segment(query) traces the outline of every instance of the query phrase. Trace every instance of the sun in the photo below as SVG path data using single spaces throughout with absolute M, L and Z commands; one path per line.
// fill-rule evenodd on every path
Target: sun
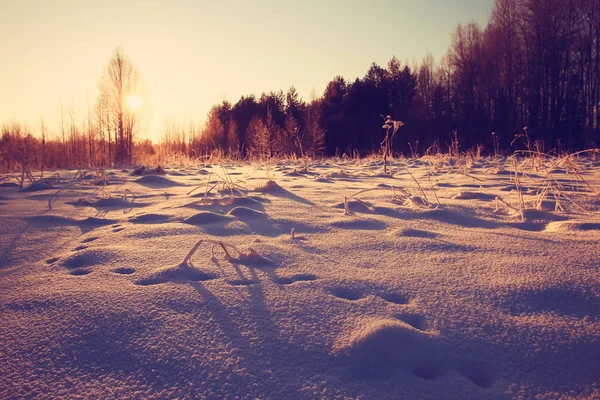
M 133 95 L 128 97 L 127 102 L 128 108 L 133 111 L 135 111 L 141 108 L 142 103 L 142 99 L 138 96 Z

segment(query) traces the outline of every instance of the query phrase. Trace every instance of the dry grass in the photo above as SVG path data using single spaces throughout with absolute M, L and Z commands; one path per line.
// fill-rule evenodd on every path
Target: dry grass
M 234 196 L 234 192 L 244 193 L 249 192 L 245 181 L 238 179 L 234 181 L 224 165 L 221 166 L 224 172 L 222 175 L 212 172 L 209 175 L 206 184 L 197 186 L 188 192 L 187 195 L 190 195 L 200 188 L 204 186 L 205 188 L 203 199 L 206 199 L 209 194 L 214 190 L 220 193 L 229 192 L 231 196 Z M 210 185 L 211 179 L 214 175 L 217 179 L 214 184 Z
M 246 251 L 239 250 L 235 245 L 221 241 L 206 239 L 201 239 L 194 245 L 182 261 L 182 264 L 189 264 L 191 258 L 203 243 L 211 244 L 212 245 L 211 249 L 212 257 L 216 258 L 215 249 L 220 247 L 223 251 L 227 260 L 231 261 L 246 262 L 252 262 L 267 261 L 266 259 L 257 253 L 254 249 L 250 248 Z M 233 255 L 237 253 L 237 257 Z
M 55 192 L 48 200 L 48 208 L 52 210 L 52 202 L 60 194 L 68 190 L 76 188 L 95 188 L 90 200 L 84 198 L 80 198 L 77 200 L 77 204 L 84 205 L 94 204 L 96 198 L 112 198 L 113 194 L 109 191 L 108 191 L 104 185 L 108 183 L 108 179 L 105 174 L 103 169 L 96 172 L 90 169 L 79 169 L 72 178 L 70 178 L 67 184 Z M 132 203 L 138 197 L 129 189 L 125 189 L 121 196 L 125 201 L 129 195 L 132 199 Z M 121 175 L 118 185 L 114 189 L 118 190 L 122 184 L 126 182 L 126 179 Z M 91 174 L 91 181 L 86 180 L 87 173 Z M 68 173 L 70 177 L 70 171 Z
M 423 196 L 421 197 L 412 195 L 408 189 L 398 186 L 389 185 L 388 187 L 380 187 L 365 189 L 344 197 L 344 211 L 347 216 L 351 214 L 349 207 L 349 200 L 354 200 L 362 204 L 372 212 L 375 211 L 374 207 L 370 204 L 358 197 L 360 195 L 371 192 L 391 192 L 392 196 L 390 200 L 393 203 L 405 205 L 408 202 L 415 207 L 423 209 L 436 209 L 439 205 L 439 198 L 437 205 L 430 202 L 422 188 L 417 182 Z

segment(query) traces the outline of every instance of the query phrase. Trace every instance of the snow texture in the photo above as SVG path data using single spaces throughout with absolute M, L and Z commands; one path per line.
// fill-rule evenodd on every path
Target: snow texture
M 83 182 L 59 193 L 48 208 L 48 198 L 67 184 L 68 172 L 58 171 L 65 180 L 23 189 L 3 183 L 0 193 L 0 398 L 42 398 L 163 399 L 167 398 L 312 399 L 429 399 L 600 398 L 600 199 L 592 190 L 600 188 L 600 169 L 594 160 L 582 160 L 587 184 L 561 171 L 562 198 L 546 197 L 534 207 L 546 171 L 529 173 L 516 185 L 507 162 L 499 174 L 494 160 L 482 160 L 466 174 L 439 172 L 429 160 L 394 161 L 392 176 L 384 175 L 381 162 L 325 160 L 308 166 L 283 162 L 269 166 L 240 165 L 192 167 L 166 170 L 166 175 L 125 176 L 125 182 L 109 183 L 100 197 L 98 187 Z M 182 263 L 194 245 L 204 239 L 188 262 Z M 403 167 L 407 167 L 427 193 L 423 193 Z M 206 169 L 230 179 L 219 183 Z M 398 187 L 408 190 L 411 200 L 398 195 Z M 107 176 L 124 176 L 118 171 L 108 171 Z M 526 209 L 521 213 L 519 189 Z

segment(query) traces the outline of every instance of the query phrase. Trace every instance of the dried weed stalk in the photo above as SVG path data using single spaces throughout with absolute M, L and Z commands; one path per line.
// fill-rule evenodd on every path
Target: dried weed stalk
M 188 253 L 182 262 L 182 264 L 188 264 L 191 258 L 203 243 L 208 243 L 213 245 L 211 248 L 212 256 L 215 257 L 215 247 L 220 247 L 225 254 L 228 260 L 234 260 L 243 262 L 246 261 L 255 261 L 264 260 L 264 258 L 251 248 L 248 249 L 248 251 L 244 252 L 240 250 L 235 246 L 231 244 L 221 241 L 206 239 L 201 239 L 196 243 Z M 230 249 L 237 253 L 237 257 L 234 257 Z

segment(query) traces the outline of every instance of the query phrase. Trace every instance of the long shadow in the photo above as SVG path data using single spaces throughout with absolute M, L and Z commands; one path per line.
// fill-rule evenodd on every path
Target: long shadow
M 447 339 L 447 343 L 459 351 L 462 358 L 470 357 L 477 358 L 485 357 L 494 360 L 495 366 L 514 365 L 514 368 L 502 368 L 498 373 L 505 382 L 510 382 L 515 385 L 543 388 L 545 391 L 573 395 L 580 392 L 584 388 L 590 388 L 596 383 L 600 372 L 600 365 L 597 361 L 600 357 L 600 339 L 591 333 L 578 340 L 554 340 L 549 346 L 543 338 L 548 338 L 542 327 L 513 325 L 507 329 L 506 324 L 499 325 L 493 322 L 494 318 L 488 318 L 485 332 L 504 332 L 512 340 L 490 340 L 491 334 L 482 334 L 475 337 L 466 337 L 461 333 Z M 562 327 L 553 336 L 558 335 L 565 338 L 569 338 L 569 332 L 564 332 L 566 328 Z M 537 351 L 530 351 L 533 347 Z
M 200 282 L 190 282 L 191 285 L 198 293 L 206 303 L 215 320 L 223 332 L 231 341 L 234 346 L 238 348 L 244 353 L 249 353 L 251 346 L 251 344 L 247 338 L 243 336 L 236 325 L 229 316 L 228 312 L 226 308 L 217 297 Z
M 146 175 L 134 180 L 129 181 L 132 183 L 135 183 L 142 186 L 153 189 L 164 189 L 174 187 L 183 186 L 187 185 L 172 180 L 166 177 L 159 175 Z
M 272 219 L 265 215 L 260 217 L 248 217 L 240 216 L 236 218 L 249 226 L 253 233 L 264 236 L 275 237 L 284 234 L 290 234 L 292 227 L 299 232 L 306 233 L 315 233 L 322 232 L 322 230 L 313 226 L 308 225 L 301 222 L 291 221 L 286 220 Z
M 236 198 L 233 200 L 227 201 L 227 199 L 209 199 L 209 202 L 203 203 L 198 200 L 178 207 L 186 208 L 190 208 L 201 211 L 217 211 L 223 214 L 227 214 L 232 209 L 239 206 L 247 207 L 258 211 L 265 212 L 265 207 L 262 201 L 257 200 L 251 197 L 244 197 L 242 198 Z
M 265 192 L 266 193 L 278 197 L 286 198 L 303 204 L 313 206 L 316 204 L 289 191 L 278 185 L 277 187 Z
M 560 244 L 561 242 L 546 238 L 535 237 L 519 235 L 506 233 L 495 231 L 491 232 L 486 232 L 486 235 L 490 234 L 502 236 L 519 239 L 523 239 L 537 241 L 553 244 Z
M 352 218 L 352 219 L 333 222 L 332 221 L 331 226 L 342 229 L 359 230 L 382 230 L 386 228 L 387 224 L 381 221 L 375 219 L 369 218 Z
M 82 233 L 86 233 L 97 228 L 118 222 L 115 220 L 93 217 L 88 217 L 82 220 L 80 220 L 54 215 L 46 215 L 44 213 L 40 215 L 31 217 L 26 217 L 25 220 L 29 225 L 35 228 L 52 228 L 64 226 L 71 226 L 78 227 Z
M 7 267 L 12 262 L 10 256 L 20 238 L 27 232 L 31 225 L 26 225 L 24 229 L 17 234 L 11 241 L 7 248 L 4 249 L 2 258 L 0 260 L 0 269 Z
M 109 199 L 101 199 L 87 203 L 82 204 L 77 201 L 65 202 L 67 204 L 79 207 L 88 207 L 96 209 L 96 211 L 107 211 L 126 210 L 126 209 L 130 210 L 134 208 L 140 208 L 148 206 L 148 204 L 142 203 L 137 203 L 134 201 L 125 201 L 119 198 L 113 198 Z
M 229 316 L 226 308 L 202 283 L 193 283 L 192 285 L 207 303 L 216 321 L 222 330 L 230 339 L 235 347 L 239 348 L 246 367 L 250 374 L 257 377 L 264 375 L 265 366 L 278 373 L 277 381 L 286 383 L 286 393 L 291 396 L 302 388 L 302 383 L 291 367 L 300 360 L 307 360 L 306 351 L 296 346 L 291 346 L 282 339 L 278 327 L 274 322 L 266 303 L 261 281 L 257 273 L 257 267 L 245 265 L 248 269 L 249 277 L 244 274 L 239 266 L 243 265 L 233 262 L 232 267 L 241 281 L 254 282 L 243 287 L 240 291 L 247 290 L 249 298 L 249 312 L 256 328 L 257 339 L 252 342 L 242 335 L 240 330 Z M 321 367 L 327 363 L 327 354 L 314 352 L 313 357 L 309 357 L 313 364 Z M 267 395 L 278 397 L 275 393 L 266 392 Z M 270 383 L 266 383 L 267 389 Z
M 82 324 L 79 320 L 73 321 L 67 329 L 71 333 L 61 339 L 58 344 L 52 343 L 46 346 L 51 349 L 50 357 L 38 357 L 45 370 L 50 371 L 50 377 L 64 382 L 75 374 L 85 373 L 92 379 L 102 380 L 106 376 L 111 376 L 117 380 L 127 381 L 133 378 L 138 383 L 156 393 L 160 393 L 167 387 L 176 387 L 188 397 L 188 392 L 195 389 L 187 387 L 185 383 L 197 380 L 198 375 L 208 377 L 207 367 L 168 357 L 158 357 L 153 354 L 154 350 L 147 348 L 139 349 L 139 340 L 148 335 L 151 328 L 157 322 L 144 314 L 133 317 L 129 314 L 90 312 L 75 306 L 72 314 L 79 315 L 84 314 L 86 323 Z M 195 369 L 189 369 L 192 364 Z
M 485 220 L 475 216 L 469 215 L 465 213 L 453 210 L 445 209 L 439 209 L 429 210 L 421 212 L 410 209 L 394 209 L 387 207 L 376 207 L 375 209 L 377 213 L 390 217 L 403 219 L 406 220 L 432 220 L 453 225 L 463 226 L 469 228 L 481 228 L 492 229 L 497 228 L 503 225 L 502 223 Z
M 555 287 L 545 288 L 546 289 L 513 291 L 504 302 L 500 302 L 502 307 L 508 311 L 511 315 L 517 316 L 524 314 L 553 313 L 564 316 L 573 316 L 582 319 L 587 317 L 593 320 L 600 320 L 600 299 L 592 294 L 586 294 L 583 290 L 576 288 Z
M 472 253 L 481 252 L 481 249 L 475 246 L 457 244 L 438 238 L 425 238 L 427 239 L 411 242 L 405 246 L 407 250 L 413 251 L 416 250 L 421 250 L 429 252 L 454 253 Z
M 254 233 L 262 236 L 275 237 L 285 234 L 290 234 L 292 228 L 302 233 L 314 233 L 321 232 L 324 230 L 296 221 L 290 221 L 283 219 L 271 219 L 266 213 L 251 208 L 243 207 L 233 207 L 232 210 L 238 208 L 234 214 L 221 214 L 206 210 L 203 210 L 195 216 L 179 221 L 186 224 L 198 227 L 208 234 L 216 236 L 226 236 L 236 234 L 235 228 L 228 228 L 227 224 L 236 221 L 242 222 Z

